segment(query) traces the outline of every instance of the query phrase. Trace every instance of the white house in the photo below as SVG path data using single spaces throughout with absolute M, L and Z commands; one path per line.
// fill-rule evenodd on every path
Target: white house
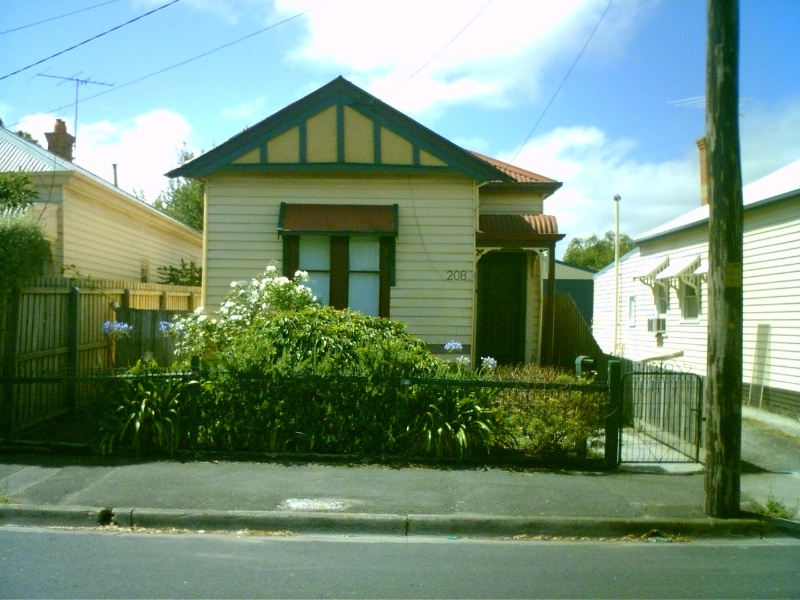
M 669 360 L 679 367 L 701 375 L 706 375 L 707 319 L 708 293 L 707 287 L 709 206 L 703 201 L 701 207 L 637 237 L 637 247 L 621 258 L 619 269 L 619 297 L 615 299 L 615 265 L 611 265 L 595 274 L 593 335 L 605 352 L 637 361 Z M 798 345 L 800 337 L 800 164 L 798 160 L 744 187 L 743 344 L 745 403 L 779 413 L 800 415 L 800 375 Z

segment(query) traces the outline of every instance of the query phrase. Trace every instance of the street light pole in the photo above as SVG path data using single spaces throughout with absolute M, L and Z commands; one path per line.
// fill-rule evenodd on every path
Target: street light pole
M 620 237 L 619 230 L 619 205 L 621 198 L 618 194 L 613 197 L 615 209 L 615 230 L 614 253 L 615 267 L 614 271 L 615 289 L 614 300 L 615 298 L 614 325 L 614 335 L 613 352 L 615 356 L 619 356 L 619 346 L 620 294 L 619 286 L 620 246 L 619 241 Z

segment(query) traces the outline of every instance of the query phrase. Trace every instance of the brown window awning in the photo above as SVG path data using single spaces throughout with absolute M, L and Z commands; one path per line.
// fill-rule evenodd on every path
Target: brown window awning
M 565 234 L 559 234 L 555 216 L 537 214 L 529 215 L 524 214 L 510 215 L 502 215 L 486 214 L 479 216 L 479 230 L 476 235 L 476 242 L 478 246 L 520 247 L 542 244 L 549 245 L 564 238 Z
M 281 203 L 278 224 L 278 234 L 283 235 L 371 236 L 384 237 L 397 237 L 398 229 L 398 205 L 367 205 L 309 204 L 297 204 Z

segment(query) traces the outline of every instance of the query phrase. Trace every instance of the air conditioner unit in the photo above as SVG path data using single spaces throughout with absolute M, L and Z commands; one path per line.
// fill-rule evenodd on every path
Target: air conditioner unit
M 667 327 L 666 318 L 652 318 L 647 320 L 648 328 L 648 332 L 657 333 L 666 333 Z

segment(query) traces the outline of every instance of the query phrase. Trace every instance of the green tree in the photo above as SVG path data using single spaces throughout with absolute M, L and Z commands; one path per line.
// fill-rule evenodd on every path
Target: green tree
M 204 196 L 205 186 L 200 180 L 177 178 L 170 180 L 167 189 L 160 194 L 153 204 L 156 209 L 198 231 L 203 231 Z M 193 159 L 195 155 L 184 146 L 178 153 L 178 164 L 183 164 Z
M 602 238 L 592 235 L 587 238 L 573 238 L 569 243 L 563 261 L 594 270 L 600 270 L 614 261 L 615 247 L 615 233 L 609 230 Z M 624 254 L 636 246 L 634 242 L 627 234 L 620 234 L 620 255 Z
M 17 210 L 23 209 L 30 205 L 38 196 L 38 195 L 28 174 L 21 172 L 10 172 L 0 173 L 0 212 L 8 209 Z
M 0 293 L 19 290 L 28 279 L 43 274 L 47 265 L 52 259 L 50 242 L 46 240 L 40 223 L 31 217 L 18 210 L 12 209 L 0 210 Z

